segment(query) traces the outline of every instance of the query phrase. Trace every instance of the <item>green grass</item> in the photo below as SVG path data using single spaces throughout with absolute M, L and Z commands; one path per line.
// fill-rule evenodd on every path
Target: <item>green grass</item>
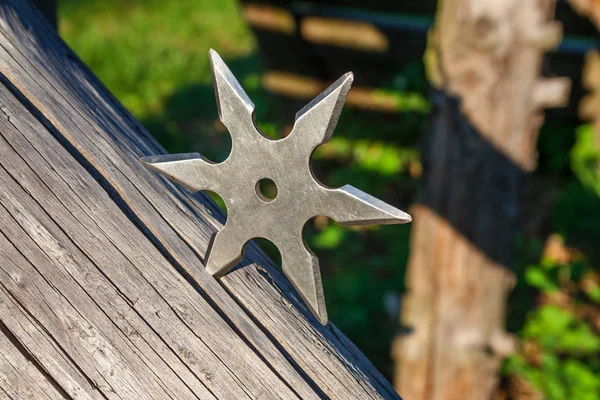
M 133 0 L 124 2 L 119 0 L 90 0 L 86 1 L 62 0 L 59 7 L 60 32 L 67 42 L 136 117 L 143 119 L 164 111 L 168 98 L 181 89 L 195 84 L 209 84 L 210 74 L 207 54 L 210 48 L 214 48 L 226 59 L 248 57 L 256 47 L 254 41 L 242 19 L 236 2 L 231 0 L 182 0 L 175 2 L 155 0 Z

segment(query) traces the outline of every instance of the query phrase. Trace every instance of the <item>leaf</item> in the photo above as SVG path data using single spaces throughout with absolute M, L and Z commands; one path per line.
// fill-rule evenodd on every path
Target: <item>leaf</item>
M 329 249 L 337 247 L 342 241 L 346 232 L 338 225 L 334 224 L 329 224 L 321 233 L 316 236 L 314 243 L 319 248 L 325 249 Z
M 527 283 L 543 292 L 550 292 L 558 290 L 558 286 L 549 278 L 545 271 L 538 267 L 533 266 L 528 268 L 525 274 L 526 279 Z
M 600 285 L 598 285 L 587 291 L 586 292 L 589 298 L 598 303 L 600 303 Z
M 598 196 L 600 196 L 600 149 L 596 143 L 595 132 L 594 128 L 589 125 L 584 125 L 576 133 L 576 142 L 571 152 L 571 167 L 577 177 L 587 188 L 595 191 Z

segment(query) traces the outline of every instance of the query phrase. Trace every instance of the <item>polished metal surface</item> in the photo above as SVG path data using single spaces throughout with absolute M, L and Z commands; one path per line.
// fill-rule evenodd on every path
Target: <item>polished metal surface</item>
M 225 226 L 212 237 L 205 260 L 207 271 L 218 278 L 242 261 L 244 246 L 249 240 L 259 237 L 268 239 L 277 246 L 281 254 L 283 271 L 314 314 L 323 325 L 328 322 L 318 260 L 304 242 L 302 233 L 305 223 L 314 216 L 325 215 L 344 225 L 395 224 L 411 222 L 409 215 L 349 185 L 336 189 L 326 187 L 315 179 L 308 163 L 315 148 L 331 138 L 354 76 L 348 72 L 297 113 L 295 124 L 291 133 L 283 139 L 275 140 L 265 137 L 257 127 L 254 117 L 254 105 L 218 54 L 212 49 L 210 53 L 214 84 L 220 118 L 232 136 L 232 151 L 223 163 L 213 163 L 197 153 L 146 157 L 141 159 L 147 166 L 193 191 L 210 190 L 220 195 L 227 207 L 228 215 Z M 277 196 L 272 200 L 264 197 L 259 190 L 259 181 L 264 179 L 271 179 L 277 187 Z

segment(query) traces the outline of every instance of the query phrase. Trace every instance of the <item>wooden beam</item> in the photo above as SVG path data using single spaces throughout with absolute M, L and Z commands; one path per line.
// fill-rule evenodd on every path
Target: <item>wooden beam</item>
M 252 398 L 264 392 L 273 396 L 279 391 L 294 399 L 295 394 L 221 317 L 213 307 L 194 290 L 129 219 L 95 180 L 18 101 L 5 87 L 0 87 L 0 97 L 2 104 L 0 148 L 3 154 L 0 170 L 0 184 L 3 188 L 0 198 L 0 250 L 1 302 L 7 305 L 0 312 L 2 320 L 18 339 L 25 338 L 18 323 L 30 314 L 38 335 L 48 334 L 60 349 L 59 353 L 85 377 L 76 391 L 70 384 L 63 387 L 73 397 L 78 390 L 98 392 L 103 397 L 150 398 L 154 395 L 163 398 Z M 33 357 L 59 382 L 66 378 L 46 360 L 55 358 L 47 348 L 28 347 Z M 311 390 L 297 377 L 298 389 L 308 396 Z M 8 306 L 11 302 L 19 304 L 22 309 Z M 88 381 L 95 382 L 95 387 L 89 387 Z
M 17 0 L 2 0 L 0 4 L 0 79 L 40 122 L 23 119 L 24 109 L 9 111 L 10 121 L 25 124 L 17 133 L 26 137 L 15 149 L 19 149 L 29 141 L 37 146 L 37 153 L 41 159 L 56 154 L 58 165 L 71 159 L 53 175 L 39 178 L 54 169 L 40 159 L 28 161 L 29 174 L 23 177 L 18 170 L 4 179 L 15 189 L 10 204 L 12 215 L 18 215 L 23 208 L 46 228 L 43 238 L 51 236 L 68 246 L 69 252 L 92 270 L 98 267 L 121 292 L 126 288 L 132 312 L 153 328 L 165 343 L 148 346 L 171 360 L 161 357 L 176 374 L 191 374 L 189 386 L 177 388 L 184 397 L 191 392 L 205 398 L 201 391 L 203 386 L 216 398 L 261 397 L 398 398 L 394 390 L 356 347 L 332 324 L 322 327 L 307 310 L 287 280 L 253 243 L 249 247 L 243 266 L 218 281 L 207 274 L 202 264 L 211 234 L 222 226 L 224 215 L 205 195 L 192 194 L 165 181 L 142 166 L 138 160 L 142 156 L 166 152 L 150 135 L 111 95 L 27 3 Z M 148 388 L 165 392 L 170 386 L 162 376 L 140 363 L 138 350 L 125 351 L 119 339 L 109 339 L 105 345 L 116 353 L 123 352 L 133 391 Z M 90 369 L 99 353 L 78 355 L 78 364 L 86 362 L 86 374 L 94 374 L 99 381 L 120 379 Z M 90 305 L 94 318 L 101 318 L 97 308 L 112 314 L 110 307 Z M 24 222 L 10 223 L 10 229 L 27 231 Z M 83 305 L 63 303 L 64 308 L 83 310 Z M 145 293 L 161 293 L 154 299 L 146 299 Z M 62 261 L 60 257 L 49 261 L 49 268 Z M 5 166 L 8 171 L 18 165 L 17 160 Z M 110 331 L 113 338 L 121 337 L 114 327 Z M 28 303 L 29 308 L 42 307 L 42 303 Z M 158 315 L 152 315 L 152 307 L 159 307 Z M 34 205 L 39 199 L 44 205 L 43 209 Z M 77 289 L 79 298 L 82 303 L 85 295 Z M 108 388 L 92 386 L 92 392 Z M 54 326 L 53 322 L 47 321 L 43 327 Z M 144 337 L 150 340 L 151 334 L 145 330 Z M 181 344 L 175 332 L 182 332 Z M 31 183 L 26 191 L 18 188 Z M 47 250 L 38 257 L 48 257 Z

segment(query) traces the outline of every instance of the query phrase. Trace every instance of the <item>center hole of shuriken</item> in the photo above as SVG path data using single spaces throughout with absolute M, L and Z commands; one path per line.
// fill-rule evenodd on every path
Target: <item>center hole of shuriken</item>
M 258 181 L 256 185 L 256 192 L 258 196 L 262 201 L 269 202 L 273 201 L 277 197 L 278 191 L 277 187 L 273 180 L 265 178 Z

